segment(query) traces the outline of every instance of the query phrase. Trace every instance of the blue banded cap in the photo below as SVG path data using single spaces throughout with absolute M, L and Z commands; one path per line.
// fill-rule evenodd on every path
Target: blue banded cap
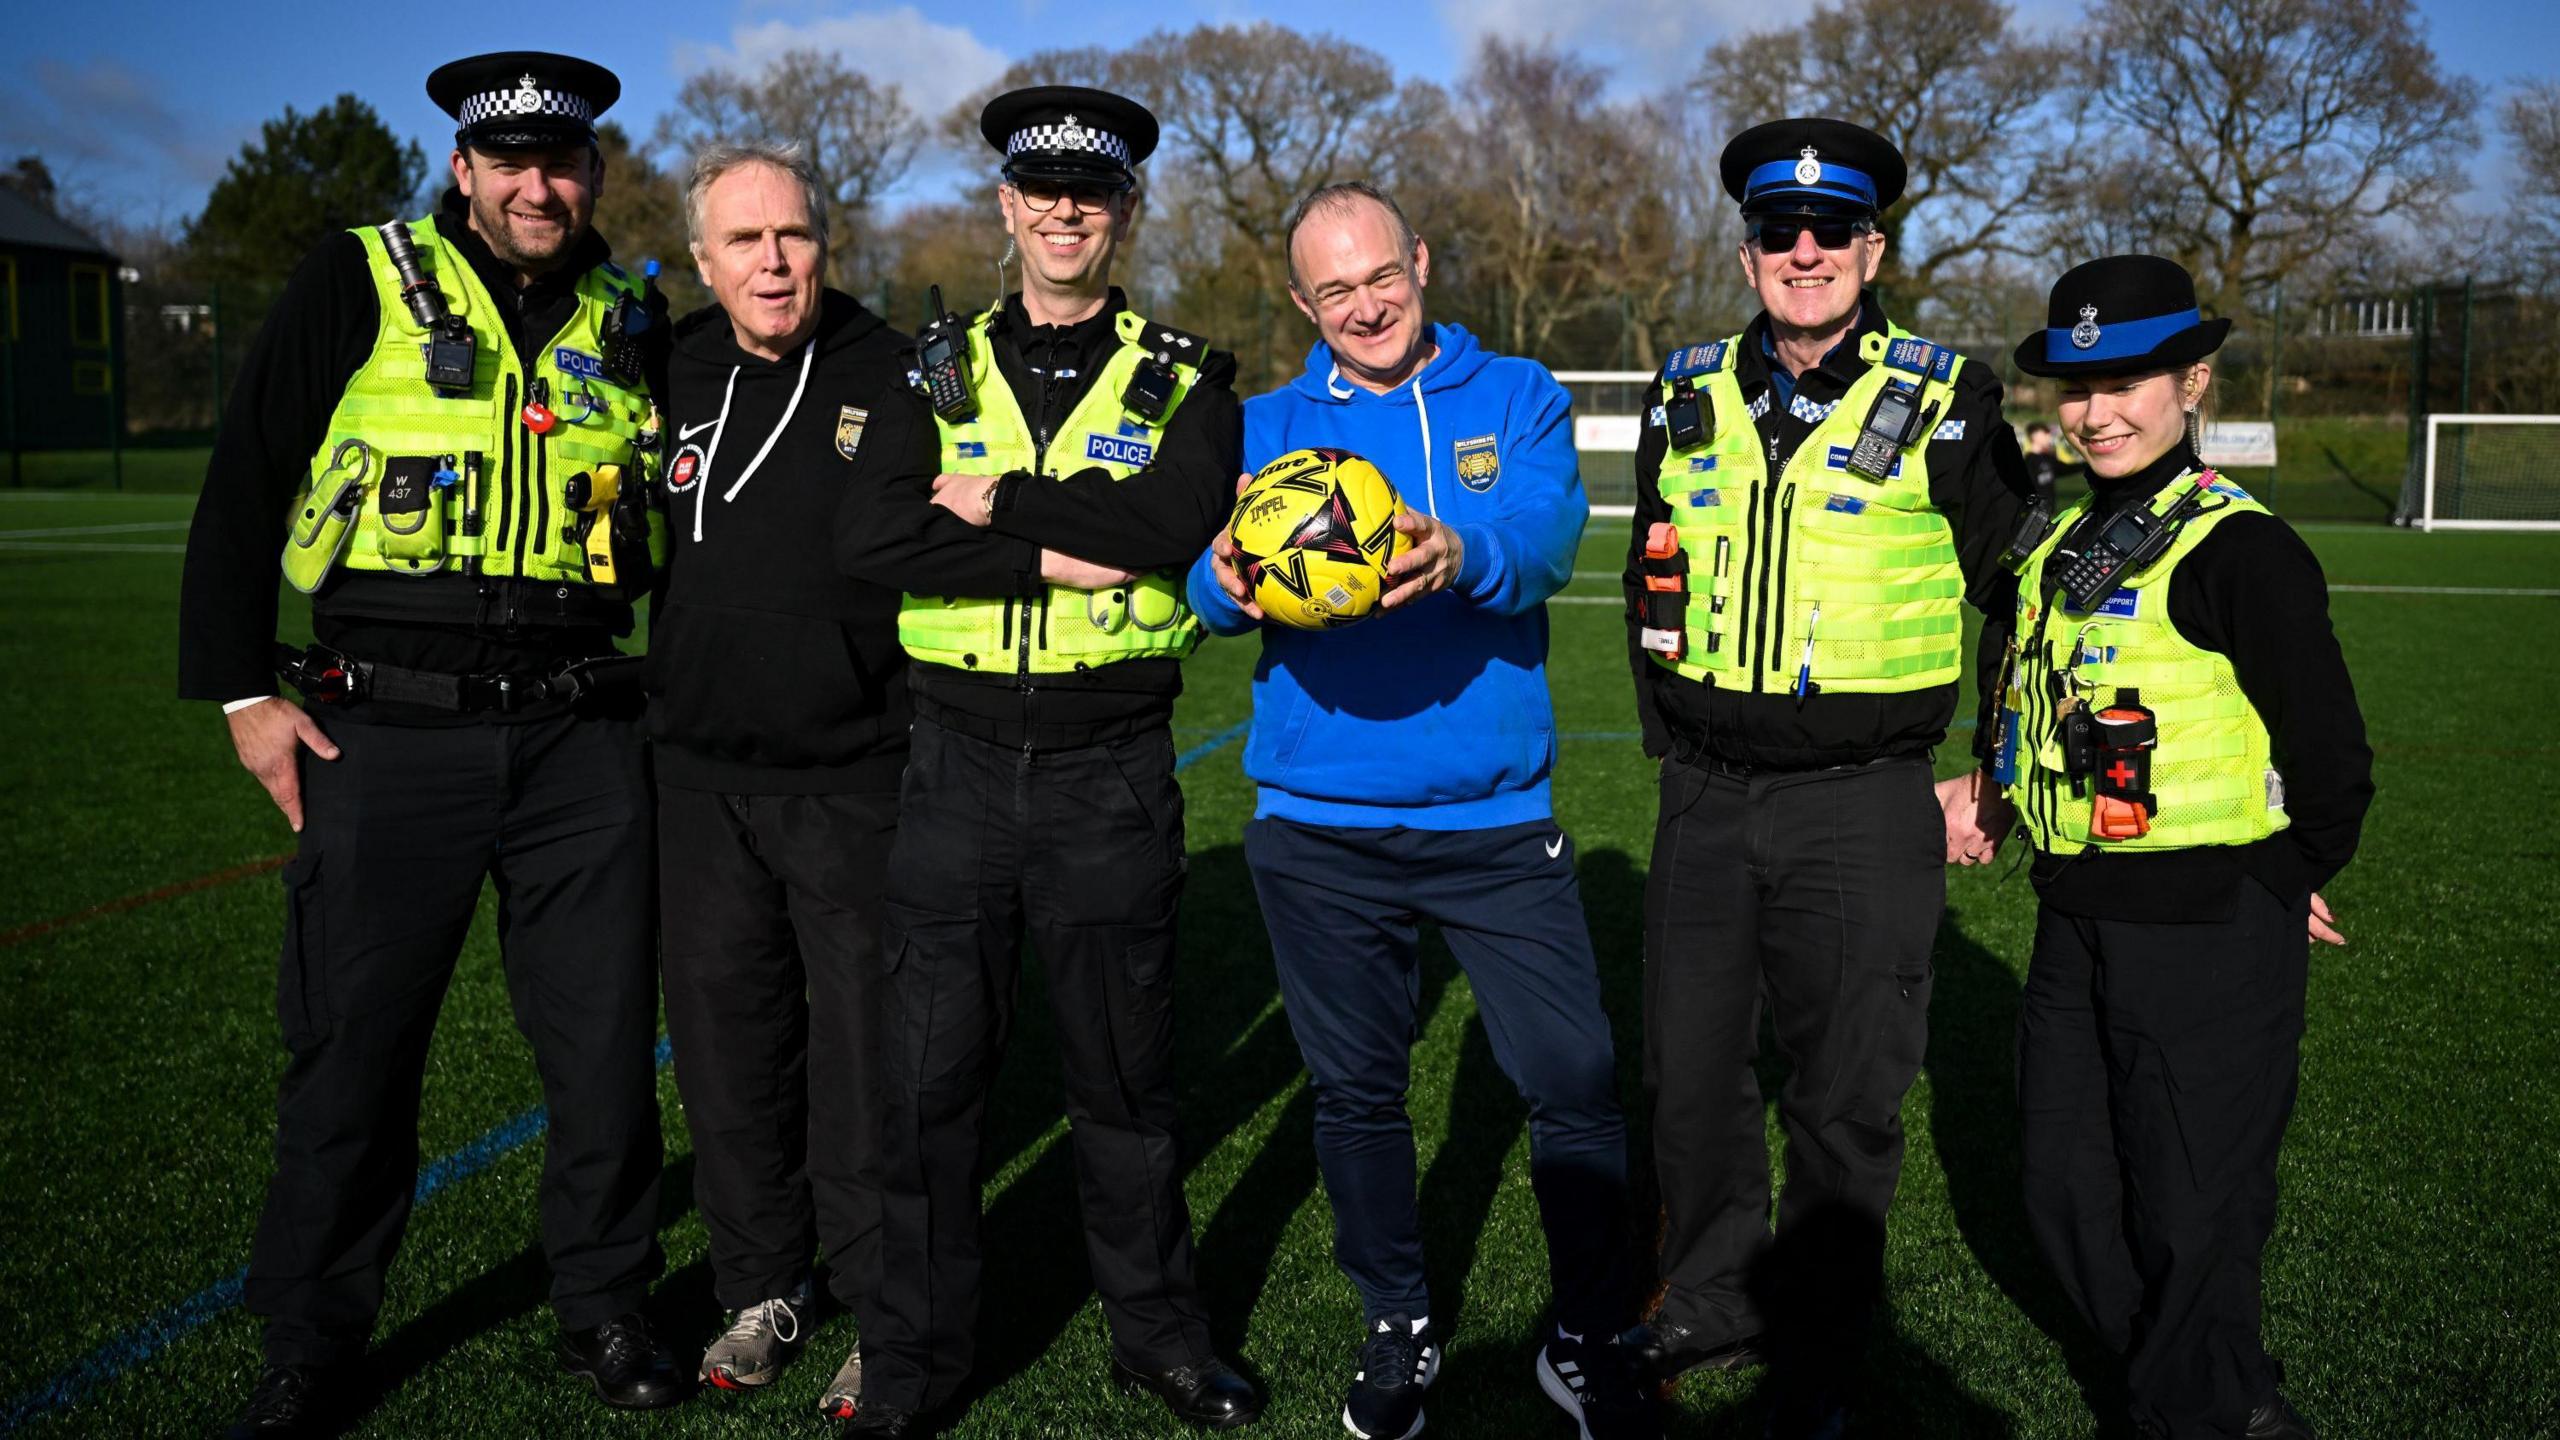
M 1724 149 L 1719 165 L 1724 186 L 1746 214 L 1819 213 L 1879 214 L 1900 198 L 1908 176 L 1903 155 L 1885 138 L 1864 127 L 1834 119 L 1812 117 L 1774 121 L 1745 130 Z

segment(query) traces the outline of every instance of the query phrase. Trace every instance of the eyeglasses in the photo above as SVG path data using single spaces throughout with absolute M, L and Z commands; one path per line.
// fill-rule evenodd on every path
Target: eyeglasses
M 1828 251 L 1848 248 L 1857 238 L 1874 232 L 1873 222 L 1867 220 L 1807 221 L 1781 221 L 1755 222 L 1750 226 L 1749 237 L 1764 255 L 1778 255 L 1790 253 L 1796 248 L 1799 236 L 1810 230 L 1818 246 Z
M 1054 210 L 1062 201 L 1071 197 L 1076 211 L 1083 214 L 1099 214 L 1108 209 L 1113 199 L 1127 191 L 1127 185 L 1070 185 L 1047 181 L 1014 181 L 1016 194 L 1024 206 L 1035 213 L 1046 214 Z

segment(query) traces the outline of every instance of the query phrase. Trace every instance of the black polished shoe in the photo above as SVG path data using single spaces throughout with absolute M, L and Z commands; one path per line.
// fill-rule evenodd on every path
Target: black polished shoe
M 226 1440 L 304 1440 L 336 1433 L 346 1389 L 344 1371 L 334 1368 L 314 1366 L 265 1364 L 240 1417 L 225 1432 Z
M 1256 1387 L 1216 1357 L 1194 1365 L 1178 1366 L 1151 1374 L 1136 1370 L 1115 1357 L 1111 1367 L 1115 1381 L 1128 1394 L 1151 1393 L 1161 1398 L 1179 1420 L 1213 1430 L 1231 1430 L 1249 1425 L 1261 1417 L 1265 1400 Z
M 1621 1339 L 1647 1375 L 1657 1382 L 1666 1383 L 1693 1369 L 1732 1371 L 1766 1364 L 1761 1336 L 1750 1336 L 1710 1346 L 1692 1328 L 1670 1319 L 1659 1319 L 1631 1328 Z
M 842 1440 L 917 1440 L 932 1433 L 924 1417 L 916 1412 L 881 1403 L 862 1402 L 838 1432 Z
M 587 1381 L 606 1405 L 619 1409 L 656 1409 L 678 1404 L 690 1392 L 667 1346 L 654 1336 L 645 1317 L 635 1310 L 591 1329 L 559 1332 L 554 1349 L 563 1371 Z
M 2244 1433 L 2248 1440 L 2316 1440 L 2315 1430 L 2279 1393 L 2252 1411 Z

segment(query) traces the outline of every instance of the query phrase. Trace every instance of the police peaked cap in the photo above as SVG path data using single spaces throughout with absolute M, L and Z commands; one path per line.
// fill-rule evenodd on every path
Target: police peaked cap
M 595 120 L 619 98 L 621 83 L 615 73 L 591 61 L 545 52 L 511 50 L 454 60 L 433 71 L 426 83 L 430 100 L 457 120 L 456 146 L 489 149 L 538 148 L 565 143 L 592 143 Z
M 2202 318 L 2190 274 L 2175 261 L 2156 256 L 2135 254 L 2101 258 L 2070 269 L 2051 288 L 2046 327 L 2022 339 L 2013 355 L 2020 371 L 2046 377 L 2137 374 L 2188 365 L 2217 351 L 2233 323 L 2227 318 Z
M 989 144 L 1006 157 L 1002 169 L 1007 179 L 1121 185 L 1133 183 L 1135 167 L 1149 157 L 1158 144 L 1159 126 L 1153 114 L 1134 100 L 1098 89 L 1076 86 L 1039 86 L 1010 91 L 991 100 L 982 113 L 980 131 Z
M 1904 191 L 1908 169 L 1900 151 L 1881 135 L 1851 122 L 1819 117 L 1786 119 L 1757 125 L 1736 136 L 1721 153 L 1721 182 L 1747 216 L 1806 214 L 1871 217 L 1890 207 Z

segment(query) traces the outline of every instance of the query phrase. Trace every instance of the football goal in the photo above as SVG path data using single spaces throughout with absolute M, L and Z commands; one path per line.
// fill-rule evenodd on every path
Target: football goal
M 2560 415 L 2433 414 L 2427 417 L 2422 452 L 2412 457 L 2411 493 L 2403 498 L 2407 522 L 2423 529 L 2560 529 Z

